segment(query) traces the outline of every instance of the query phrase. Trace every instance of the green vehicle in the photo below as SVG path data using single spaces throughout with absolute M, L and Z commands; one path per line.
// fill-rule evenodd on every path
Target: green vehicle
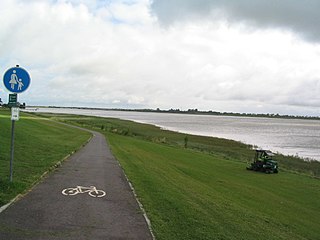
M 248 170 L 258 171 L 268 173 L 278 173 L 278 166 L 277 161 L 276 161 L 272 158 L 275 156 L 271 151 L 267 150 L 256 150 L 254 161 L 247 169 Z

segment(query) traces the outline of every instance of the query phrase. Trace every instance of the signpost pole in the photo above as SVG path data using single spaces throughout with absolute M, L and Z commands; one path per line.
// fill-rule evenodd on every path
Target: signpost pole
M 14 181 L 13 180 L 13 169 L 14 151 L 14 135 L 15 125 L 15 121 L 19 120 L 19 108 L 15 107 L 11 107 L 11 119 L 12 123 L 11 136 L 11 144 L 10 161 L 10 182 Z
M 13 167 L 14 151 L 14 134 L 15 120 L 12 120 L 11 138 L 11 148 L 10 163 L 10 182 L 14 181 L 13 180 Z

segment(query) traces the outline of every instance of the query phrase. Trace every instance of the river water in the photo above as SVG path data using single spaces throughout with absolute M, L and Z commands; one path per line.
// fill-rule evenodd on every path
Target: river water
M 263 148 L 289 155 L 296 155 L 305 158 L 320 160 L 320 121 L 316 120 L 286 119 L 247 117 L 225 116 L 201 115 L 174 114 L 166 113 L 133 112 L 129 111 L 114 111 L 100 110 L 78 109 L 54 108 L 38 108 L 37 112 L 65 113 L 70 114 L 76 114 L 92 116 L 109 117 L 118 118 L 156 125 L 162 128 L 175 131 L 192 134 L 206 136 L 211 136 L 231 139 L 254 145 Z M 33 111 L 31 108 L 29 111 Z

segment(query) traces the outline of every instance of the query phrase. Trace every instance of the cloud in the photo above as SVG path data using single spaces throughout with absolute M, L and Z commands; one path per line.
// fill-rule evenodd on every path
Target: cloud
M 271 28 L 257 28 L 251 31 L 239 24 L 231 24 L 222 19 L 214 21 L 210 18 L 200 18 L 198 14 L 210 16 L 216 15 L 214 1 L 183 1 L 172 1 L 168 13 L 164 15 L 168 2 L 143 0 L 129 1 L 78 1 L 2 0 L 0 12 L 1 27 L 0 32 L 0 69 L 3 73 L 8 68 L 19 64 L 30 72 L 32 79 L 29 89 L 18 97 L 20 101 L 36 105 L 87 106 L 102 107 L 143 108 L 156 108 L 167 109 L 171 108 L 245 112 L 265 112 L 289 114 L 318 114 L 320 70 L 318 66 L 320 58 L 320 46 L 298 39 L 292 32 Z M 166 16 L 175 23 L 164 28 L 152 12 L 151 4 L 161 20 Z M 179 21 L 175 13 L 179 7 L 183 21 Z M 7 92 L 0 89 L 0 94 L 3 100 Z M 185 20 L 191 14 L 196 21 Z M 164 13 L 160 14 L 160 2 Z
M 219 0 L 178 0 L 174 1 L 166 0 L 154 0 L 152 6 L 154 12 L 163 24 L 170 24 L 177 21 L 199 18 L 210 17 L 214 20 L 223 18 L 231 23 L 237 23 L 241 22 L 253 27 L 276 28 L 283 28 L 297 33 L 308 40 L 320 42 L 320 30 L 317 23 L 320 22 L 320 16 L 318 12 L 320 8 L 320 1 L 316 0 L 301 1 L 297 0 L 272 0 L 268 1 L 260 0 L 231 0 L 227 1 Z
M 136 24 L 144 19 L 138 19 L 134 17 L 128 17 L 128 10 L 124 10 L 126 4 L 122 3 L 108 5 L 110 10 L 117 19 L 125 20 L 126 24 L 115 24 L 111 19 L 105 19 L 100 16 L 103 7 L 98 11 L 90 11 L 90 7 L 82 3 L 74 4 L 67 1 L 60 1 L 52 3 L 41 1 L 5 1 L 0 16 L 3 23 L 3 29 L 0 34 L 2 60 L 8 67 L 18 63 L 31 71 L 32 77 L 32 88 L 23 96 L 31 96 L 34 102 L 48 102 L 50 97 L 61 102 L 68 103 L 89 99 L 99 103 L 113 101 L 112 89 L 117 94 L 116 99 L 123 96 L 123 101 L 132 103 L 137 102 L 140 98 L 129 95 L 132 90 L 128 87 L 133 84 L 127 83 L 129 76 L 136 78 L 134 73 L 129 71 L 136 71 L 135 61 L 138 56 L 137 49 L 140 49 L 144 41 L 141 34 L 144 27 L 135 29 L 130 27 L 130 24 Z M 140 16 L 137 12 L 141 10 L 141 17 L 145 15 L 146 7 L 138 8 L 134 6 L 136 10 L 135 16 Z M 138 80 L 130 79 L 131 83 Z

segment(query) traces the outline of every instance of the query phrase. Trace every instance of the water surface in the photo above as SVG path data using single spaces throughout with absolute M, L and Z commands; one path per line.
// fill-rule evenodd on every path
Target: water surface
M 94 110 L 82 109 L 49 108 L 40 108 L 36 111 L 56 113 L 78 114 L 91 116 L 110 117 L 118 118 L 156 125 L 166 129 L 185 133 L 208 136 L 220 137 L 239 141 L 288 155 L 297 155 L 301 157 L 320 160 L 320 121 L 316 120 L 285 119 L 249 117 L 227 116 L 199 115 L 142 112 L 120 111 Z

